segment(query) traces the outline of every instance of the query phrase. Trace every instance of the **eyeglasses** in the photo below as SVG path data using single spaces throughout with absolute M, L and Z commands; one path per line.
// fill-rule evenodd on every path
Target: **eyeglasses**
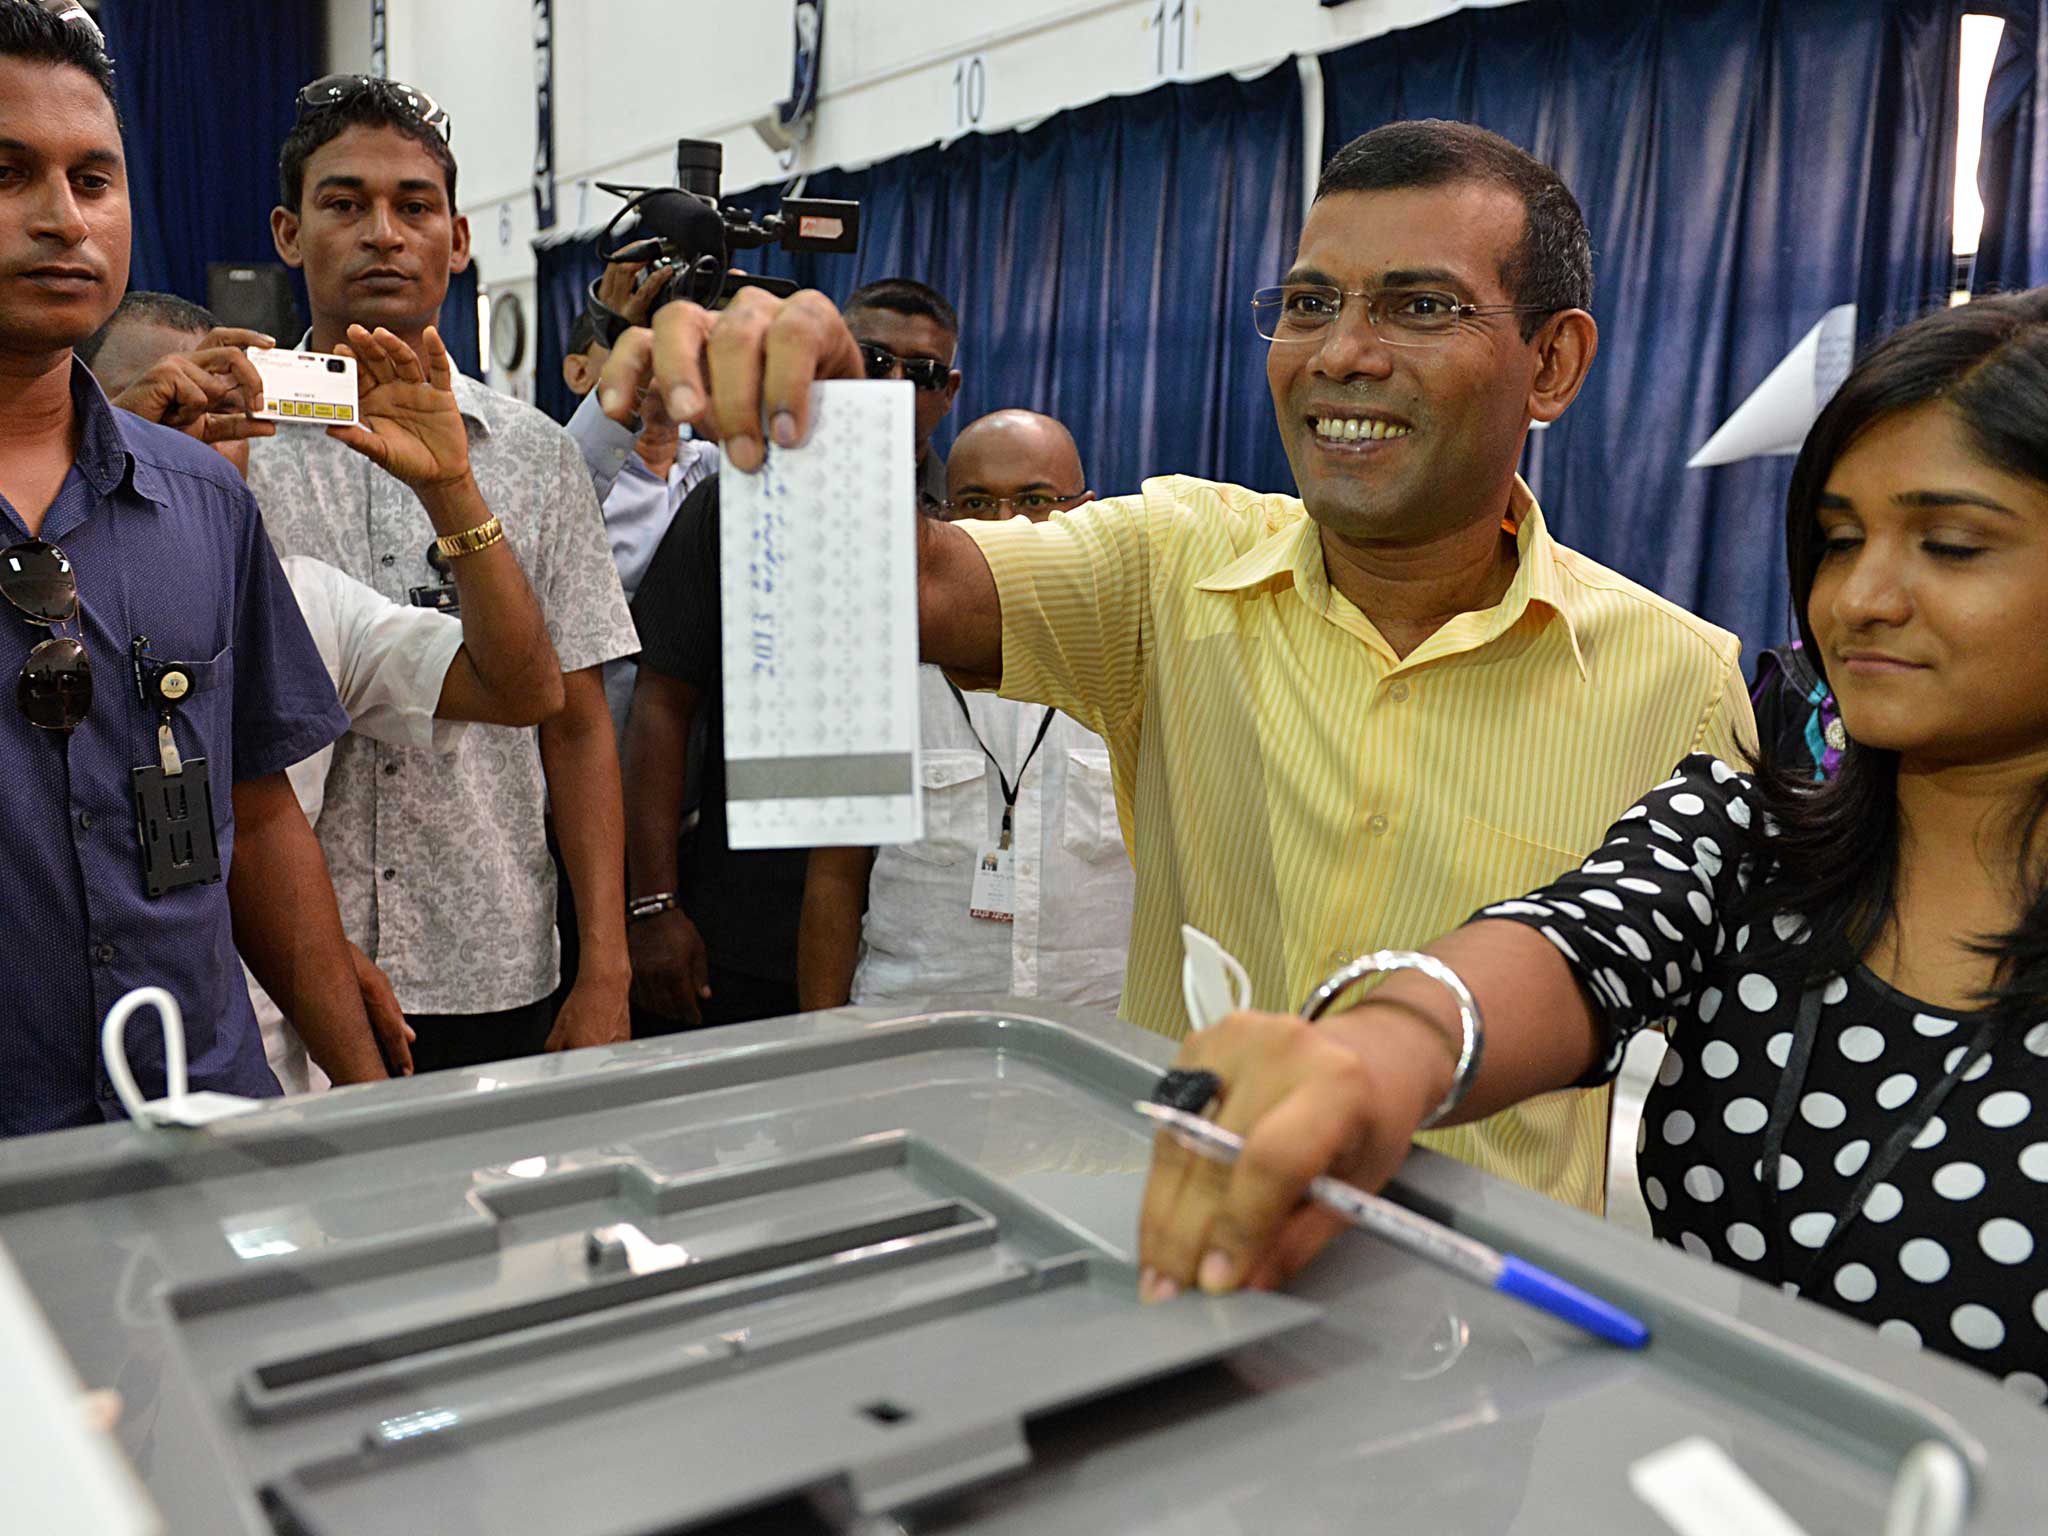
M 857 342 L 868 378 L 880 380 L 900 376 L 920 391 L 935 392 L 945 388 L 950 377 L 950 365 L 935 359 L 901 357 L 880 346 L 865 342 Z
M 1261 288 L 1252 297 L 1254 320 L 1260 335 L 1275 343 L 1319 341 L 1340 315 L 1345 298 L 1363 299 L 1372 333 L 1387 345 L 1422 348 L 1444 345 L 1466 320 L 1490 315 L 1514 313 L 1555 313 L 1552 306 L 1468 304 L 1445 292 L 1419 289 L 1343 290 L 1331 285 L 1303 283 Z
M 86 720 L 92 697 L 91 667 L 81 640 L 55 633 L 31 649 L 17 684 L 17 705 L 32 725 L 45 730 L 68 732 Z M 71 563 L 60 548 L 40 540 L 31 540 L 0 551 L 0 593 L 31 623 L 51 628 L 76 619 L 79 613 L 77 586 Z
M 948 515 L 955 518 L 988 519 L 997 517 L 1004 507 L 1013 513 L 1035 518 L 1057 510 L 1064 510 L 1087 494 L 1084 490 L 1067 494 L 1034 491 L 1007 497 L 970 494 L 941 503 Z
M 296 98 L 298 118 L 302 119 L 312 111 L 341 104 L 365 95 L 378 96 L 410 113 L 424 126 L 438 132 L 446 142 L 450 140 L 452 127 L 447 113 L 427 94 L 407 84 L 359 74 L 335 74 L 316 79 L 301 89 Z

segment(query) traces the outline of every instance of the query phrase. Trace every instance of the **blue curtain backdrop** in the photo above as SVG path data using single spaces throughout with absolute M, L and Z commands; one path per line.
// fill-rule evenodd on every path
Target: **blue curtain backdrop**
M 755 269 L 795 279 L 841 299 L 878 276 L 914 276 L 946 294 L 961 313 L 963 390 L 939 444 L 963 423 L 997 407 L 1024 406 L 1058 415 L 1075 433 L 1098 491 L 1131 490 L 1152 473 L 1184 472 L 1290 489 L 1263 376 L 1265 348 L 1249 322 L 1249 293 L 1285 268 L 1298 238 L 1301 170 L 1299 77 L 1291 63 L 1249 83 L 1226 78 L 1094 103 L 1027 131 L 968 137 L 854 172 L 826 172 L 809 179 L 808 195 L 858 199 L 864 208 L 861 251 L 848 257 L 755 253 Z M 537 241 L 537 400 L 560 420 L 573 404 L 558 375 L 563 342 L 597 264 L 586 234 Z M 737 195 L 759 211 L 774 206 L 779 188 Z
M 268 218 L 277 201 L 277 153 L 294 120 L 296 91 L 324 69 L 325 9 L 317 4 L 256 0 L 103 0 L 98 13 L 116 69 L 116 94 L 124 122 L 133 215 L 132 289 L 167 291 L 202 304 L 207 300 L 206 264 L 211 261 L 275 261 Z
M 1388 120 L 1437 116 L 1473 121 L 1499 132 L 1555 166 L 1578 195 L 1593 234 L 1601 350 L 1586 391 L 1559 425 L 1535 437 L 1529 468 L 1552 524 L 1564 541 L 1741 635 L 1750 655 L 1790 633 L 1781 521 L 1789 457 L 1694 472 L 1684 462 L 1830 306 L 1855 300 L 1866 338 L 1941 303 L 1949 285 L 1959 24 L 1961 0 L 1533 0 L 1510 8 L 1470 11 L 1326 56 L 1326 152 Z
M 533 332 L 535 360 L 535 401 L 538 407 L 558 422 L 565 423 L 579 402 L 561 378 L 561 364 L 571 326 L 583 307 L 588 286 L 603 270 L 596 254 L 594 229 L 553 234 L 534 239 L 536 263 L 536 298 Z
M 1978 179 L 1985 208 L 1985 221 L 1971 284 L 1975 292 L 2013 291 L 2048 283 L 2048 115 L 2048 0 L 1985 0 L 1969 9 L 2006 17 L 2007 24 L 1986 102 L 1983 147 Z
M 947 295 L 961 313 L 961 395 L 938 443 L 986 411 L 1019 405 L 1059 416 L 1078 438 L 1092 486 L 1104 493 L 1132 491 L 1148 475 L 1183 472 L 1268 488 L 1292 489 L 1264 378 L 1265 347 L 1250 322 L 1249 294 L 1286 268 L 1299 235 L 1302 155 L 1300 77 L 1291 62 L 1249 82 L 1227 77 L 1111 99 L 1058 115 L 1035 129 L 967 137 L 857 172 L 814 175 L 804 189 L 809 196 L 857 198 L 863 206 L 863 239 L 857 255 L 796 257 L 767 251 L 760 269 L 816 286 L 842 301 L 858 285 L 888 275 L 914 276 Z M 772 206 L 773 188 L 740 199 Z
M 477 305 L 479 275 L 474 260 L 464 272 L 453 275 L 436 325 L 456 367 L 473 379 L 483 380 L 482 348 L 487 339 L 479 336 Z

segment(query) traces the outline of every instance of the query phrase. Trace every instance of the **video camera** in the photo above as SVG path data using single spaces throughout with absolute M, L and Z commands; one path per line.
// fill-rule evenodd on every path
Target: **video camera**
M 722 146 L 714 141 L 678 140 L 676 187 L 658 188 L 599 183 L 600 190 L 629 199 L 598 237 L 598 255 L 604 263 L 649 261 L 670 270 L 652 309 L 681 298 L 714 309 L 742 287 L 759 287 L 785 297 L 796 289 L 788 280 L 729 271 L 732 252 L 777 244 L 787 251 L 850 253 L 857 250 L 860 212 L 858 202 L 785 196 L 778 212 L 757 218 L 748 210 L 721 203 Z M 586 309 L 604 345 L 612 346 L 629 322 L 600 299 L 595 281 L 586 296 Z

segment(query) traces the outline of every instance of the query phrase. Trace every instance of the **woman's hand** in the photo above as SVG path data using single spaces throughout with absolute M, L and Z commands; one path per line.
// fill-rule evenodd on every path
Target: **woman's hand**
M 1188 1039 L 1175 1066 L 1213 1072 L 1224 1085 L 1207 1117 L 1244 1138 L 1244 1150 L 1234 1165 L 1218 1163 L 1182 1147 L 1168 1132 L 1158 1135 L 1140 1224 L 1141 1300 L 1166 1300 L 1191 1283 L 1212 1294 L 1242 1286 L 1270 1288 L 1293 1276 L 1346 1223 L 1303 1199 L 1310 1180 L 1327 1172 L 1369 1190 L 1378 1190 L 1401 1166 L 1415 1131 L 1448 1091 L 1457 1050 L 1440 1030 L 1404 1006 L 1371 1003 L 1317 1025 L 1292 1016 L 1240 1012 Z

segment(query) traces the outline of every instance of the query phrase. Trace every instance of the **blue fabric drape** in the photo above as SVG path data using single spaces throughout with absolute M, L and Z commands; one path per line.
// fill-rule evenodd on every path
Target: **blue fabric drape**
M 479 333 L 477 307 L 479 276 L 474 261 L 462 272 L 453 275 L 437 322 L 437 328 L 457 368 L 473 379 L 484 379 L 482 351 L 485 340 Z
M 1249 83 L 1226 78 L 1114 99 L 1062 114 L 1033 130 L 969 137 L 853 172 L 830 171 L 809 178 L 807 194 L 862 202 L 862 249 L 853 256 L 793 256 L 777 251 L 751 253 L 752 268 L 820 288 L 839 299 L 881 276 L 914 276 L 944 293 L 961 312 L 963 391 L 939 442 L 943 449 L 959 425 L 1000 406 L 1026 406 L 1059 416 L 1074 431 L 1097 490 L 1129 490 L 1155 472 L 1186 472 L 1287 489 L 1292 482 L 1273 427 L 1263 375 L 1265 348 L 1249 322 L 1249 293 L 1286 267 L 1298 235 L 1301 169 L 1299 77 L 1291 63 Z M 574 404 L 558 375 L 563 343 L 597 264 L 587 236 L 537 241 L 537 401 L 560 420 Z M 739 193 L 735 200 L 761 211 L 775 206 L 779 188 Z
M 1264 380 L 1265 347 L 1250 323 L 1249 294 L 1286 268 L 1299 234 L 1301 154 L 1299 75 L 1291 63 L 1248 83 L 1229 78 L 1167 87 L 1066 112 L 1031 130 L 968 137 L 855 172 L 813 175 L 807 195 L 856 198 L 863 205 L 862 249 L 851 256 L 797 256 L 765 251 L 759 270 L 792 277 L 842 300 L 858 285 L 888 275 L 914 276 L 947 295 L 961 314 L 962 393 L 939 441 L 988 410 L 1019 405 L 1056 415 L 1075 433 L 1093 486 L 1106 494 L 1134 490 L 1146 475 L 1183 471 L 1268 488 L 1292 488 Z M 764 188 L 738 200 L 772 207 L 776 191 Z
M 558 422 L 566 423 L 579 401 L 562 379 L 561 364 L 571 327 L 583 307 L 588 285 L 603 272 L 596 254 L 595 231 L 588 230 L 540 237 L 534 241 L 536 264 L 536 296 L 533 333 L 536 372 L 534 398 L 539 408 Z
M 2048 147 L 2048 0 L 1985 0 L 1969 9 L 2004 16 L 2007 23 L 1986 100 L 1983 143 L 1978 178 L 1986 217 L 1970 286 L 1976 292 L 2015 291 L 2048 283 Z
M 1518 6 L 1467 12 L 1326 56 L 1326 153 L 1387 120 L 1436 116 L 1473 121 L 1501 133 L 1559 169 L 1585 208 L 1595 247 L 1601 350 L 1586 390 L 1559 425 L 1532 438 L 1530 471 L 1555 530 L 1564 541 L 1741 635 L 1750 654 L 1790 633 L 1781 518 L 1791 459 L 1763 459 L 1715 470 L 1687 471 L 1685 461 L 1830 306 L 1855 300 L 1865 337 L 1941 304 L 1949 284 L 1960 0 L 1532 0 Z
M 133 225 L 130 289 L 167 291 L 204 304 L 208 261 L 275 261 L 268 220 L 277 199 L 277 153 L 293 122 L 297 89 L 322 72 L 325 49 L 324 9 L 320 5 L 262 0 L 103 0 L 98 14 L 116 70 L 116 95 L 124 122 Z

